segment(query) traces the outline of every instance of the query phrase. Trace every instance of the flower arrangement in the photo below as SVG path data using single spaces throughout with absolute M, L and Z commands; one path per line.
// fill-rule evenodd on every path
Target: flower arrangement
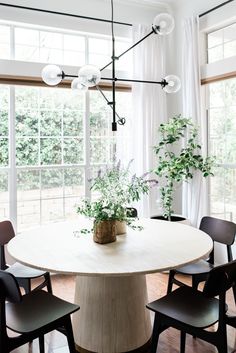
M 93 201 L 87 200 L 83 200 L 77 209 L 77 213 L 84 215 L 90 218 L 94 219 L 95 223 L 102 221 L 112 220 L 117 221 L 122 221 L 133 228 L 140 229 L 141 227 L 133 225 L 135 220 L 132 216 L 132 209 L 129 208 L 132 202 L 139 201 L 142 194 L 148 194 L 150 187 L 157 184 L 157 180 L 147 180 L 146 178 L 149 173 L 147 173 L 139 177 L 135 174 L 131 176 L 130 167 L 133 160 L 131 160 L 127 167 L 122 167 L 120 162 L 111 167 L 106 167 L 104 171 L 99 170 L 95 178 L 91 179 L 91 190 L 96 191 L 100 194 L 97 199 Z

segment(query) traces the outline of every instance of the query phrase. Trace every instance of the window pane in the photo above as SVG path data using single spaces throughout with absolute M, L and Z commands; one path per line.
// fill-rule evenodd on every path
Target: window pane
M 1 43 L 0 44 L 0 58 L 3 59 L 10 59 L 10 46 L 9 44 Z
M 39 225 L 40 223 L 40 171 L 27 169 L 29 170 L 19 171 L 17 173 L 17 228 L 21 231 L 30 227 L 34 227 Z
M 40 196 L 40 172 L 39 170 L 35 170 L 27 169 L 29 170 L 19 171 L 17 173 L 17 200 L 22 202 L 23 205 L 23 201 L 36 200 L 38 200 Z
M 216 46 L 218 47 L 214 47 L 208 50 L 208 62 L 211 63 L 216 61 L 224 59 L 223 58 L 223 46 Z
M 9 217 L 9 201 L 8 182 L 8 171 L 6 171 L 0 170 L 0 217 L 3 221 L 3 219 L 8 219 Z
M 236 55 L 236 23 L 231 25 L 223 28 L 217 31 L 208 34 L 207 37 L 208 61 L 208 63 L 211 63 L 220 60 Z
M 63 61 L 63 55 L 62 50 L 47 48 L 41 48 L 40 51 L 40 57 L 39 61 L 49 63 L 53 63 L 51 64 L 58 63 L 62 63 Z
M 15 125 L 16 131 L 16 136 L 37 136 L 38 134 L 38 112 L 33 110 L 20 109 L 16 111 L 16 127 Z
M 0 138 L 0 166 L 8 166 L 9 162 L 9 152 L 8 139 L 6 138 Z
M 218 45 L 223 44 L 223 30 L 219 30 L 208 34 L 208 48 L 211 48 L 215 46 L 220 46 Z
M 39 89 L 37 88 L 29 87 L 25 87 L 19 86 L 21 87 L 15 87 L 15 101 L 16 111 L 17 111 L 24 108 L 29 110 L 30 108 L 36 111 L 38 104 L 38 95 Z
M 224 58 L 229 58 L 227 57 L 235 56 L 236 54 L 236 39 L 235 41 L 229 42 L 224 45 Z
M 39 139 L 35 138 L 17 138 L 16 141 L 16 162 L 17 166 L 38 165 L 39 163 Z
M 62 38 L 63 40 L 62 34 L 59 33 L 47 32 L 40 31 L 40 35 L 39 33 L 40 39 L 40 47 L 42 48 L 46 47 L 47 48 L 51 48 L 62 49 Z
M 84 175 L 84 168 L 78 168 L 71 168 L 65 169 L 64 174 L 65 191 L 65 196 L 70 197 L 74 196 L 76 197 L 85 195 L 84 194 L 84 182 L 85 184 Z
M 235 140 L 236 126 L 236 105 L 235 101 L 236 93 L 236 79 L 234 78 L 215 83 L 209 85 L 209 99 L 210 103 L 209 112 L 209 126 L 210 144 L 209 142 L 210 155 L 215 155 L 218 166 L 215 172 L 215 176 L 211 178 L 210 199 L 211 213 L 222 218 L 236 220 L 235 188 L 236 164 L 236 144 Z M 216 108 L 217 104 L 221 107 Z
M 83 125 L 84 113 L 79 111 L 73 111 L 65 110 L 63 113 L 63 130 L 64 136 L 82 136 L 83 132 Z
M 5 85 L 0 85 L 0 103 L 1 101 L 0 108 L 0 137 L 8 137 L 8 133 L 9 117 L 8 107 L 9 103 L 9 91 L 8 87 L 4 86 Z
M 80 66 L 85 64 L 85 38 L 78 34 L 73 35 L 50 31 L 40 31 L 35 29 L 15 27 L 15 58 L 18 60 L 37 62 L 42 62 L 56 64 L 63 64 Z M 5 56 L 8 55 L 7 47 L 3 51 Z M 4 45 L 8 44 L 0 42 L 0 47 Z
M 37 30 L 26 28 L 15 27 L 15 43 L 17 44 L 21 44 L 29 46 L 39 46 L 39 31 Z
M 26 229 L 35 227 L 40 225 L 41 221 L 40 214 L 40 201 L 38 200 L 35 200 L 31 201 L 23 201 L 25 202 L 18 201 L 17 204 L 17 230 L 20 232 Z
M 10 27 L 8 26 L 0 25 L 0 58 L 3 59 L 9 59 L 10 57 Z
M 42 165 L 52 165 L 61 164 L 62 162 L 62 154 L 61 139 L 57 138 L 41 138 L 40 141 L 40 160 Z
M 64 141 L 64 164 L 75 164 L 82 163 L 84 160 L 84 151 L 83 140 L 79 138 L 65 138 Z
M 85 38 L 81 36 L 75 35 L 65 35 L 67 34 L 63 35 L 64 45 L 64 50 L 73 50 L 83 52 L 85 52 Z
M 225 28 L 224 29 L 224 42 L 232 41 L 236 39 L 236 24 L 234 24 Z
M 40 132 L 41 136 L 61 136 L 62 130 L 62 112 L 57 110 L 42 110 L 40 114 Z
M 63 63 L 67 65 L 81 66 L 85 64 L 85 54 L 80 52 L 66 50 L 63 54 L 64 58 Z

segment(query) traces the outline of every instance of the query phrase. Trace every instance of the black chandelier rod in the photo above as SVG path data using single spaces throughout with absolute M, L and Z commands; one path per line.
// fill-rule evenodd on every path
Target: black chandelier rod
M 107 103 L 110 107 L 112 110 L 113 108 L 111 103 L 102 90 L 99 86 L 99 85 L 94 86 L 96 87 L 96 88 L 101 94 Z M 117 118 L 118 118 L 117 122 L 121 125 L 124 125 L 125 123 L 125 118 L 121 118 L 117 112 L 115 113 Z
M 224 6 L 233 1 L 235 0 L 229 0 L 227 1 L 226 1 L 210 9 L 203 13 L 199 14 L 199 18 L 200 18 L 218 9 L 219 8 L 223 7 Z
M 137 42 L 130 47 L 119 55 L 120 56 L 115 57 L 115 60 L 118 60 L 125 54 L 135 47 L 147 38 L 152 34 L 155 33 L 154 29 L 152 29 L 152 31 L 146 35 Z M 102 68 L 99 70 L 102 71 L 113 63 L 113 60 L 111 61 Z
M 10 4 L 4 3 L 0 3 L 0 6 L 2 6 L 20 9 L 25 10 L 35 11 L 45 13 L 56 15 L 67 16 L 71 17 L 84 19 L 89 20 L 97 21 L 101 22 L 110 23 L 113 21 L 109 20 L 100 18 L 86 16 L 71 14 L 72 13 L 61 12 L 49 10 L 42 9 L 40 8 L 36 8 L 24 6 Z M 114 21 L 113 23 L 115 24 L 127 26 L 132 26 L 132 24 L 124 22 Z
M 167 83 L 164 79 L 161 81 L 154 81 L 146 80 L 130 79 L 111 77 L 101 77 L 101 80 L 113 81 L 115 82 L 119 81 L 124 82 L 144 83 L 156 84 L 160 84 L 164 86 L 168 84 Z M 75 75 L 65 74 L 63 71 L 62 74 L 57 76 L 59 76 L 63 78 L 63 79 L 67 77 L 70 78 L 77 78 L 78 76 L 79 75 Z M 99 87 L 98 84 L 97 87 Z

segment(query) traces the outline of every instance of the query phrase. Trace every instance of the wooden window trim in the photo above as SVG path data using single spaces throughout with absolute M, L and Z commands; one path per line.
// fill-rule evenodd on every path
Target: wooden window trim
M 227 74 L 218 75 L 203 79 L 201 79 L 201 85 L 204 85 L 220 81 L 228 79 L 235 78 L 236 76 L 236 71 L 232 71 L 234 72 L 225 73 Z
M 18 85 L 31 86 L 51 87 L 56 87 L 53 86 L 49 86 L 44 83 L 41 78 L 35 77 L 10 76 L 6 75 L 1 75 L 0 78 L 0 84 Z M 116 83 L 116 91 L 130 92 L 131 90 L 131 85 L 124 84 L 120 84 Z M 99 86 L 102 90 L 107 91 L 111 91 L 113 85 L 109 82 L 102 82 Z M 71 81 L 67 80 L 63 80 L 60 84 L 56 86 L 59 88 L 70 88 L 71 86 Z M 90 90 L 95 90 L 96 88 L 91 86 Z

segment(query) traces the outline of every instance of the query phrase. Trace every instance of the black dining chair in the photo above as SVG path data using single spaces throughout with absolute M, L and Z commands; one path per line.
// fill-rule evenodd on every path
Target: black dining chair
M 216 346 L 219 353 L 227 353 L 227 339 L 226 324 L 236 327 L 236 316 L 231 316 L 227 315 L 226 293 L 231 287 L 235 286 L 236 278 L 236 260 L 229 263 L 213 268 L 210 272 L 202 292 L 187 286 L 182 286 L 163 297 L 147 305 L 147 308 L 155 313 L 151 347 L 150 353 L 156 353 L 159 336 L 163 331 L 170 327 L 173 327 L 181 332 L 180 347 L 180 353 L 185 353 L 185 349 L 186 333 L 192 335 L 210 343 Z M 206 329 L 218 322 L 217 329 L 207 331 Z M 218 295 L 219 299 L 214 298 Z
M 38 270 L 21 264 L 16 262 L 12 265 L 8 266 L 6 262 L 5 251 L 5 246 L 15 235 L 14 229 L 12 223 L 8 220 L 0 222 L 0 269 L 12 274 L 15 276 L 20 286 L 24 288 L 25 292 L 28 293 L 31 291 L 31 280 L 36 278 L 43 277 L 43 281 L 35 288 L 32 290 L 37 290 L 41 289 L 45 287 L 47 288 L 48 292 L 52 293 L 52 289 L 50 276 L 49 272 Z
M 212 238 L 213 242 L 213 249 L 209 256 L 208 260 L 200 260 L 191 264 L 177 268 L 179 269 L 170 270 L 167 289 L 167 293 L 170 293 L 174 284 L 180 285 L 184 285 L 184 283 L 177 279 L 176 276 L 178 274 L 187 275 L 192 277 L 192 287 L 197 289 L 200 282 L 206 281 L 208 275 L 210 271 L 214 266 L 214 243 L 217 242 L 226 245 L 228 262 L 233 260 L 231 245 L 234 243 L 236 231 L 236 224 L 232 222 L 212 217 L 207 216 L 202 218 L 199 229 L 206 233 Z M 234 287 L 235 297 L 236 299 L 236 291 Z
M 44 344 L 44 335 L 54 330 L 58 330 L 66 335 L 70 353 L 75 353 L 75 346 L 72 328 L 70 315 L 79 309 L 79 306 L 63 300 L 43 290 L 32 291 L 22 296 L 18 283 L 13 275 L 4 271 L 0 270 L 0 353 L 8 353 L 21 346 L 38 338 L 39 342 L 40 353 L 45 353 Z M 17 336 L 10 335 L 10 331 L 17 333 Z

